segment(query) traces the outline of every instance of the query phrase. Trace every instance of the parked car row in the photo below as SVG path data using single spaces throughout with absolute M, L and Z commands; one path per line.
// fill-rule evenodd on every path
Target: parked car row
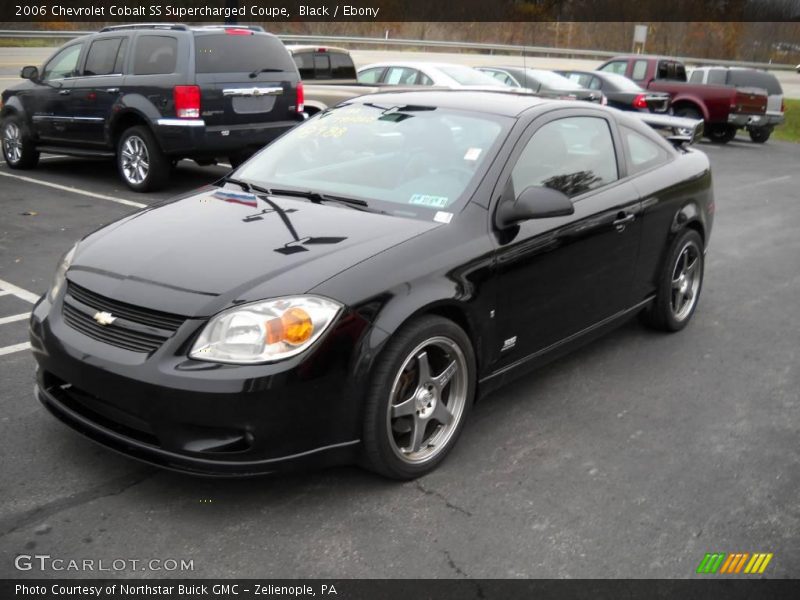
M 209 165 L 223 157 L 236 167 L 250 155 L 308 117 L 357 96 L 393 89 L 432 88 L 478 90 L 505 90 L 564 100 L 581 100 L 630 111 L 669 114 L 704 121 L 705 133 L 714 142 L 727 143 L 744 127 L 754 142 L 764 143 L 783 120 L 782 90 L 776 78 L 767 72 L 713 67 L 694 69 L 689 80 L 683 63 L 664 57 L 634 55 L 613 58 L 594 71 L 566 70 L 557 72 L 516 66 L 468 66 L 438 62 L 398 61 L 370 64 L 358 70 L 346 49 L 329 46 L 286 46 L 276 37 L 255 26 L 189 26 L 182 24 L 134 24 L 108 27 L 65 44 L 42 67 L 28 66 L 21 71 L 25 82 L 2 92 L 2 144 L 4 157 L 11 169 L 35 168 L 42 151 L 77 156 L 114 158 L 122 180 L 134 191 L 156 190 L 167 181 L 172 166 L 185 157 Z

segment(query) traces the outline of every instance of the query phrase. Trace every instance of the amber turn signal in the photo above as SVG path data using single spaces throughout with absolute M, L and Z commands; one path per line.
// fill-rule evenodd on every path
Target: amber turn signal
M 314 330 L 313 323 L 309 314 L 301 308 L 293 307 L 284 312 L 280 318 L 275 318 L 266 322 L 266 342 L 269 344 L 284 342 L 294 345 L 298 345 L 303 343 L 310 339 Z

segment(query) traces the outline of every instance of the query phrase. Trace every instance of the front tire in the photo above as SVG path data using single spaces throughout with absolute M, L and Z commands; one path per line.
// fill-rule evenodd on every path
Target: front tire
M 674 332 L 683 329 L 690 321 L 695 311 L 702 288 L 704 272 L 704 262 L 703 241 L 699 233 L 692 229 L 687 229 L 677 236 L 670 247 L 665 264 L 659 279 L 659 285 L 655 300 L 643 313 L 643 320 L 648 326 L 661 331 Z
M 767 126 L 765 127 L 757 127 L 749 129 L 748 132 L 751 140 L 755 143 L 763 144 L 769 139 L 773 131 L 773 127 Z
M 424 316 L 408 323 L 391 339 L 375 365 L 367 395 L 363 428 L 363 466 L 387 477 L 402 480 L 414 479 L 430 472 L 438 466 L 456 443 L 474 399 L 476 384 L 476 362 L 471 342 L 463 330 L 451 321 L 437 316 Z
M 38 164 L 40 153 L 36 150 L 32 139 L 22 119 L 16 115 L 9 115 L 2 122 L 2 149 L 4 158 L 9 167 L 13 169 L 32 169 Z
M 116 160 L 119 174 L 122 179 L 131 190 L 138 192 L 154 191 L 164 187 L 168 179 L 171 168 L 171 161 L 162 151 L 151 131 L 146 126 L 134 126 L 124 131 L 118 143 Z

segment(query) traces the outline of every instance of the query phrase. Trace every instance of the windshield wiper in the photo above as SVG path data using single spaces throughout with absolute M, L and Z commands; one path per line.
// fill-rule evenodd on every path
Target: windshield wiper
M 266 195 L 275 196 L 283 196 L 305 198 L 313 203 L 318 204 L 325 202 L 336 202 L 356 207 L 369 207 L 368 203 L 363 200 L 319 193 L 320 192 L 298 190 L 271 188 L 267 188 L 241 180 L 229 177 L 225 177 L 222 181 L 241 186 L 244 191 L 252 193 L 255 192 Z
M 282 69 L 273 68 L 265 67 L 267 68 L 263 68 L 257 69 L 250 73 L 249 76 L 251 78 L 255 78 L 258 74 L 268 72 L 284 72 L 284 70 Z
M 267 191 L 272 195 L 306 198 L 313 203 L 318 204 L 329 201 L 337 202 L 353 206 L 364 207 L 369 206 L 366 201 L 358 199 L 332 195 L 311 191 L 280 189 L 273 188 Z

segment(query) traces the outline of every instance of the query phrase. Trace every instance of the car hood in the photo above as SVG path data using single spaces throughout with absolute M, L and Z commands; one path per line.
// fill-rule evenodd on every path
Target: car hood
M 207 316 L 230 304 L 305 292 L 346 269 L 383 251 L 440 225 L 432 222 L 358 210 L 335 203 L 317 204 L 302 199 L 271 197 L 270 202 L 235 188 L 209 188 L 187 197 L 145 210 L 95 232 L 80 244 L 67 275 L 68 280 L 114 300 L 186 316 Z

